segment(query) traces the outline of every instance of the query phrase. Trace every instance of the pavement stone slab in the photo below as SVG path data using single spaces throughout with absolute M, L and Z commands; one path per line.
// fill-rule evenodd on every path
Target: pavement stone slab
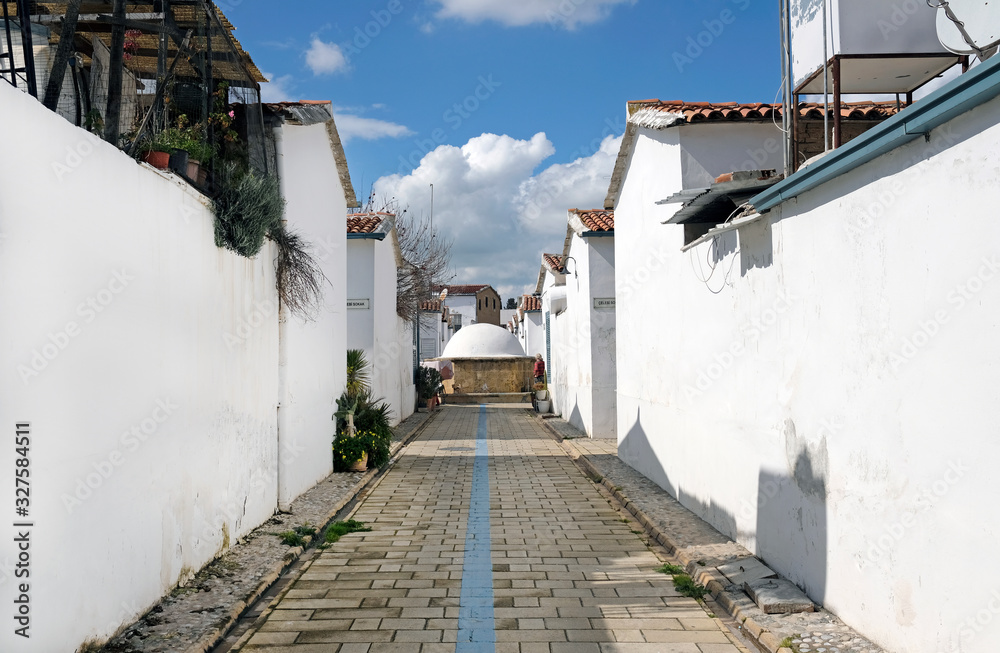
M 278 635 L 295 638 L 281 643 L 283 652 L 300 653 L 319 643 L 342 648 L 368 643 L 370 651 L 464 651 L 458 640 L 463 632 L 476 632 L 484 648 L 474 650 L 530 652 L 640 650 L 704 653 L 697 646 L 732 645 L 728 631 L 695 600 L 679 596 L 668 579 L 654 570 L 662 563 L 605 498 L 529 411 L 499 407 L 446 406 L 364 499 L 352 516 L 373 530 L 347 535 L 309 561 L 288 592 L 273 604 L 265 622 L 235 650 L 253 651 L 269 643 L 259 637 Z M 470 617 L 490 625 L 490 632 L 462 630 Z M 484 512 L 469 511 L 485 490 Z M 471 555 L 488 555 L 484 566 L 470 565 Z

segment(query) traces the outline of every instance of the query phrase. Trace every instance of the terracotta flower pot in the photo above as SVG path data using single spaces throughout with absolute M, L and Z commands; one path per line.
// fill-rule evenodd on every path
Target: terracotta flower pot
M 363 472 L 367 470 L 368 454 L 369 453 L 365 452 L 360 460 L 354 462 L 349 468 L 350 471 L 355 472 Z
M 192 181 L 197 182 L 199 178 L 201 167 L 200 161 L 194 160 L 189 158 L 187 164 L 186 176 Z
M 143 157 L 143 161 L 156 168 L 162 170 L 168 169 L 170 157 L 169 153 L 158 151 L 148 151 Z

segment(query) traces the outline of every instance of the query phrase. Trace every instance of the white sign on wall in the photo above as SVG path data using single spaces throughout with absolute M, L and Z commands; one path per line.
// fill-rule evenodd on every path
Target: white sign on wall
M 347 299 L 347 308 L 350 310 L 366 310 L 370 309 L 370 299 Z
M 610 298 L 594 298 L 594 309 L 616 309 L 616 298 L 612 297 Z

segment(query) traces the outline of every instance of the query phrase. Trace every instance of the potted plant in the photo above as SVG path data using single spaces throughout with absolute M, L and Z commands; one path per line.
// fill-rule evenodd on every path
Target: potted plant
M 540 382 L 534 384 L 533 389 L 535 393 L 535 399 L 541 401 L 546 400 L 547 394 L 546 385 Z
M 184 148 L 188 154 L 188 159 L 186 172 L 186 176 L 191 180 L 203 185 L 207 180 L 207 170 L 204 166 L 212 157 L 214 153 L 213 149 L 210 145 L 195 138 L 190 137 Z
M 432 368 L 422 366 L 418 368 L 417 387 L 417 392 L 421 401 L 425 402 L 428 411 L 432 411 L 436 402 L 435 399 L 437 394 L 442 391 L 443 387 L 441 376 L 439 371 Z
M 169 168 L 170 154 L 174 140 L 174 134 L 168 129 L 153 135 L 151 137 L 144 139 L 139 149 L 143 161 L 158 169 L 165 170 Z
M 352 436 L 342 432 L 333 443 L 334 467 L 339 471 L 363 472 L 367 469 L 368 457 L 368 443 L 364 437 Z
M 537 400 L 536 402 L 538 413 L 548 413 L 550 404 L 550 400 Z

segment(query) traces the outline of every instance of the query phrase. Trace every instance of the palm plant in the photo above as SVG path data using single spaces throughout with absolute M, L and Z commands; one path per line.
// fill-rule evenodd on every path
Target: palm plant
M 369 364 L 366 358 L 364 351 L 359 349 L 351 349 L 347 351 L 347 384 L 346 391 L 348 396 L 356 398 L 366 392 L 370 392 L 369 371 Z

